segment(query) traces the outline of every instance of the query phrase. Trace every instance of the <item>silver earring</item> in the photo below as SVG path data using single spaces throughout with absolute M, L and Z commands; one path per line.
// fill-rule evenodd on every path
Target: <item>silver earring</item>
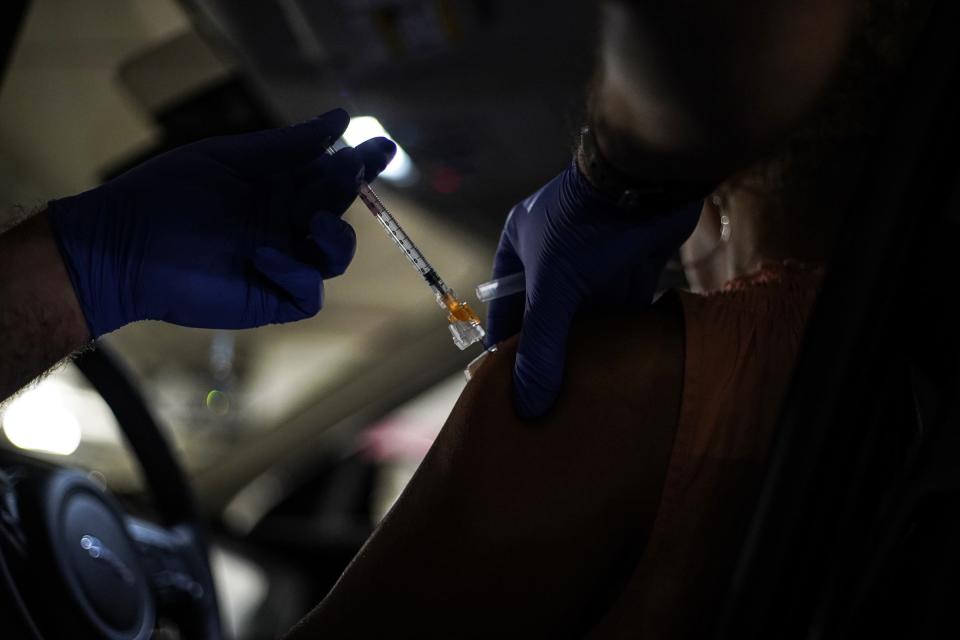
M 732 230 L 729 216 L 723 213 L 725 203 L 720 194 L 714 193 L 711 198 L 711 202 L 716 208 L 720 214 L 720 220 L 721 228 L 720 241 L 725 242 L 729 241 Z
M 724 244 L 728 242 L 732 233 L 732 226 L 729 216 L 722 212 L 725 204 L 724 199 L 718 194 L 713 194 L 710 201 L 719 212 L 721 229 L 720 238 L 712 248 L 703 255 L 687 261 L 680 262 L 680 268 L 688 268 L 695 267 L 710 260 L 723 248 Z

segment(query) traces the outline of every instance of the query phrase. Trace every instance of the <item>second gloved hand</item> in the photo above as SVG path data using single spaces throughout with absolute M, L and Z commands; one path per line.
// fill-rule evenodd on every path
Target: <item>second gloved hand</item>
M 488 346 L 521 332 L 514 372 L 515 401 L 518 412 L 527 418 L 541 415 L 552 406 L 560 390 L 566 358 L 567 338 L 575 312 L 586 306 L 618 308 L 650 304 L 664 264 L 692 232 L 700 217 L 701 201 L 669 214 L 619 210 L 612 200 L 592 187 L 574 163 L 565 171 L 511 211 L 504 228 L 494 262 L 493 277 L 498 278 L 524 271 L 527 294 L 510 296 L 493 301 L 488 309 Z
M 340 218 L 357 194 L 360 180 L 372 181 L 394 156 L 395 144 L 381 137 L 328 156 L 325 149 L 341 136 L 350 119 L 344 110 L 335 110 L 300 125 L 242 135 L 211 138 L 170 151 L 89 192 L 50 202 L 48 209 L 52 227 L 93 338 L 136 320 L 153 319 L 194 327 L 237 329 L 298 320 L 316 314 L 323 303 L 323 280 L 343 273 L 355 253 L 355 231 Z

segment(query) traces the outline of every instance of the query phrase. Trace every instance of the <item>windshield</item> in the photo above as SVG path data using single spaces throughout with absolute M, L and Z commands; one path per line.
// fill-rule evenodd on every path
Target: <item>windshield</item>
M 460 370 L 475 353 L 460 353 L 450 341 L 444 316 L 422 281 L 365 208 L 355 206 L 345 215 L 360 238 L 357 256 L 348 273 L 327 283 L 323 313 L 309 321 L 248 331 L 207 331 L 146 322 L 125 327 L 101 340 L 125 364 L 178 451 L 203 500 L 225 502 L 256 475 L 287 458 L 328 447 L 376 421 L 399 404 Z M 144 2 L 68 2 L 41 0 L 32 3 L 12 54 L 0 98 L 0 195 L 8 218 L 18 215 L 16 207 L 37 211 L 51 198 L 80 192 L 172 145 L 213 134 L 284 124 L 274 109 L 322 111 L 339 103 L 337 97 L 314 97 L 293 109 L 290 102 L 263 104 L 279 96 L 251 88 L 250 76 L 231 55 L 212 49 L 178 3 L 168 0 Z M 102 472 L 114 489 L 131 490 L 139 484 L 112 416 L 74 367 L 67 366 L 6 405 L 2 444 Z M 457 210 L 458 172 L 448 166 L 438 173 L 431 170 L 429 157 L 410 154 L 395 182 L 378 184 L 381 196 L 447 282 L 464 295 L 488 277 L 494 234 L 478 237 L 447 218 L 443 199 L 426 204 L 417 189 L 450 196 L 450 207 Z M 356 112 L 359 127 L 382 126 L 371 112 Z M 24 439 L 25 423 L 33 424 L 34 440 Z M 51 419 L 50 407 L 57 405 L 61 421 Z

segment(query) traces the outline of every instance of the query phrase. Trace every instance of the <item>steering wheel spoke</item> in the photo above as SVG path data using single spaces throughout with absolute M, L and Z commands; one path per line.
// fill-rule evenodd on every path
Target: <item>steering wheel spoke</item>
M 133 517 L 127 517 L 126 527 L 137 548 L 152 591 L 157 601 L 159 612 L 169 607 L 180 611 L 184 606 L 204 608 L 210 595 L 209 576 L 205 569 L 205 559 L 200 557 L 197 548 L 197 536 L 188 525 L 164 527 Z

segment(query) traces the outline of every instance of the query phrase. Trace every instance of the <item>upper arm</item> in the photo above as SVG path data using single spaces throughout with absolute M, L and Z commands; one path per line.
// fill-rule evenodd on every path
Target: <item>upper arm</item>
M 627 320 L 594 318 L 580 323 L 572 336 L 566 385 L 555 409 L 536 422 L 517 419 L 512 407 L 512 367 L 516 341 L 505 343 L 481 368 L 460 399 L 435 444 L 400 499 L 328 597 L 299 630 L 306 638 L 322 632 L 361 636 L 379 631 L 419 636 L 444 635 L 492 637 L 507 626 L 514 632 L 537 636 L 568 632 L 590 622 L 593 609 L 606 599 L 606 592 L 630 571 L 655 513 L 676 423 L 682 377 L 682 329 L 676 308 L 664 306 L 630 319 L 630 329 L 610 331 Z

